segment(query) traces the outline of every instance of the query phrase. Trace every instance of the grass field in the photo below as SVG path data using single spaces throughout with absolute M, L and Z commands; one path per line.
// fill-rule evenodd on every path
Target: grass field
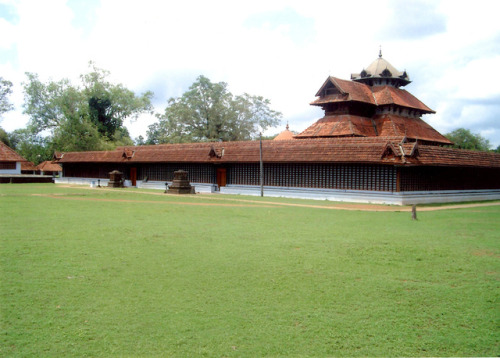
M 271 204 L 293 203 L 328 207 L 334 203 L 300 200 L 215 196 L 177 196 L 142 194 L 133 189 L 109 190 L 42 185 L 2 184 L 0 188 L 0 275 L 1 325 L 0 356 L 85 356 L 272 357 L 377 356 L 499 356 L 500 323 L 500 206 L 419 212 L 418 221 L 412 221 L 409 212 L 366 212 Z

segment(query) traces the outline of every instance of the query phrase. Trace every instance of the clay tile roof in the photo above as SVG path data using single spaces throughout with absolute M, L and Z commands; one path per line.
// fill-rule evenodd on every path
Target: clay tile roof
M 292 139 L 294 138 L 294 134 L 295 133 L 291 132 L 288 128 L 286 129 L 276 136 L 273 140 L 287 140 Z
M 453 148 L 442 147 L 427 145 L 418 145 L 418 155 L 414 164 L 425 165 L 454 166 L 483 167 L 493 167 L 500 168 L 500 154 L 491 152 L 486 152 L 466 150 Z
M 376 115 L 374 118 L 379 136 L 404 136 L 408 138 L 415 139 L 444 144 L 452 144 L 452 142 L 438 132 L 432 127 L 420 118 L 408 118 L 396 115 L 388 114 L 383 115 Z
M 21 162 L 21 170 L 24 171 L 36 171 L 37 169 L 35 165 L 31 162 L 26 160 L 26 161 Z
M 299 140 L 263 140 L 263 160 L 267 163 L 364 163 L 401 165 L 472 166 L 500 167 L 500 154 L 473 152 L 435 146 L 405 142 L 405 136 L 388 136 L 380 137 L 306 138 Z M 123 148 L 108 152 L 80 152 L 66 153 L 58 162 L 63 163 L 95 162 L 132 163 L 180 163 L 184 162 L 197 163 L 258 163 L 260 159 L 259 141 L 243 141 L 241 142 L 223 142 L 155 145 L 134 147 L 134 156 L 130 159 L 122 158 Z M 389 152 L 383 153 L 387 148 L 391 148 Z
M 363 102 L 375 105 L 375 100 L 369 86 L 365 85 L 365 84 L 347 80 L 345 80 L 330 76 L 325 82 L 316 95 L 320 97 L 311 103 L 311 105 L 320 105 L 326 103 L 337 102 L 354 101 Z M 322 96 L 323 89 L 332 85 L 337 89 L 339 93 L 325 96 Z
M 418 143 L 416 142 L 410 142 L 408 143 L 401 143 L 400 146 L 402 149 L 406 157 L 414 157 L 418 155 Z
M 51 172 L 58 172 L 62 171 L 62 170 L 61 166 L 55 163 L 53 163 L 49 161 L 45 161 L 41 163 L 35 168 L 38 170 L 46 172 L 50 171 Z
M 432 110 L 406 90 L 389 86 L 376 86 L 371 88 L 377 104 L 377 105 L 381 106 L 382 105 L 394 104 L 402 107 L 406 107 L 416 109 L 423 113 L 436 113 Z
M 25 162 L 26 160 L 12 149 L 2 142 L 0 140 L 0 161 L 5 162 Z
M 303 138 L 322 137 L 362 136 L 376 136 L 375 128 L 370 118 L 345 114 L 347 115 L 342 115 L 326 116 L 314 123 L 305 130 L 296 136 L 294 137 L 299 139 Z

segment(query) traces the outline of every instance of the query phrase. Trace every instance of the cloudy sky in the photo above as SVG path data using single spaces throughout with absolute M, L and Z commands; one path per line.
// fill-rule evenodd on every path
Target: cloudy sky
M 406 70 L 413 82 L 405 88 L 438 113 L 424 116 L 424 120 L 444 134 L 462 126 L 489 139 L 493 147 L 500 145 L 500 23 L 498 19 L 500 1 L 424 0 L 275 1 L 265 0 L 241 1 L 95 0 L 0 0 L 0 76 L 14 83 L 14 94 L 10 97 L 16 109 L 6 114 L 0 125 L 8 131 L 24 127 L 29 118 L 22 114 L 24 72 L 37 72 L 42 80 L 69 78 L 76 84 L 80 74 L 87 72 L 90 59 L 99 67 L 110 71 L 112 82 L 121 83 L 138 94 L 150 89 L 155 93 L 154 104 L 157 112 L 163 112 L 168 98 L 182 95 L 200 74 L 214 82 L 227 81 L 231 93 L 261 95 L 271 100 L 273 109 L 283 112 L 283 122 L 280 127 L 270 130 L 267 134 L 279 133 L 288 122 L 292 130 L 301 131 L 321 117 L 323 111 L 309 105 L 317 91 L 329 75 L 349 80 L 351 73 L 358 73 L 376 59 L 381 45 L 384 58 L 400 70 Z M 143 136 L 155 117 L 147 115 L 132 123 L 126 123 L 132 137 Z

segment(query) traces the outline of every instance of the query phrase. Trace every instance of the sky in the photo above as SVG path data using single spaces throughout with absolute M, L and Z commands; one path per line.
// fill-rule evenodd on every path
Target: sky
M 138 94 L 149 90 L 154 92 L 153 104 L 156 112 L 163 113 L 169 98 L 181 96 L 201 74 L 215 82 L 226 82 L 233 95 L 248 93 L 269 98 L 272 108 L 283 113 L 282 125 L 267 131 L 268 135 L 279 133 L 288 123 L 291 130 L 300 132 L 322 117 L 322 109 L 308 105 L 329 75 L 348 80 L 351 73 L 358 73 L 376 59 L 381 47 L 383 57 L 400 71 L 406 70 L 412 82 L 404 88 L 437 112 L 421 118 L 443 134 L 462 127 L 489 139 L 493 149 L 500 145 L 500 24 L 498 20 L 500 1 L 492 0 L 366 0 L 289 1 L 281 0 L 226 1 L 114 0 L 0 0 L 0 76 L 14 84 L 10 99 L 16 109 L 5 114 L 0 124 L 7 132 L 25 127 L 29 119 L 23 112 L 25 72 L 37 73 L 43 81 L 67 79 L 79 84 L 79 75 L 89 71 L 88 62 L 92 61 L 100 68 L 110 71 L 110 81 L 123 85 Z M 156 121 L 154 115 L 147 114 L 134 121 L 125 122 L 132 137 L 145 136 L 148 126 Z

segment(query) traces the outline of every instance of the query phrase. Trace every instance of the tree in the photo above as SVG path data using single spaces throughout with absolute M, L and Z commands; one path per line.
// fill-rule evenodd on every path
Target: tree
M 134 139 L 134 145 L 139 146 L 145 145 L 146 143 L 146 142 L 143 136 L 141 135 L 140 135 Z
M 9 134 L 1 127 L 0 128 L 0 142 L 2 142 L 8 146 L 12 148 L 12 146 L 10 140 Z
M 151 100 L 153 93 L 148 91 L 138 96 L 120 84 L 116 85 L 106 80 L 110 73 L 97 68 L 90 62 L 91 69 L 89 73 L 80 76 L 82 86 L 75 86 L 67 79 L 56 81 L 42 82 L 36 74 L 26 73 L 28 80 L 24 85 L 25 98 L 24 113 L 30 115 L 29 130 L 35 134 L 48 130 L 54 149 L 62 151 L 94 150 L 111 149 L 117 145 L 129 145 L 133 143 L 128 132 L 124 126 L 124 120 L 128 118 L 136 119 L 139 114 L 152 110 Z
M 489 140 L 483 137 L 479 134 L 473 134 L 470 130 L 463 128 L 459 128 L 445 135 L 448 139 L 454 143 L 453 147 L 458 148 L 472 150 L 484 151 L 488 151 L 490 147 Z
M 227 89 L 227 84 L 223 82 L 213 83 L 205 76 L 200 76 L 180 98 L 170 98 L 164 114 L 158 116 L 159 122 L 149 126 L 147 144 L 210 141 L 224 141 L 247 140 L 257 135 L 260 130 L 279 124 L 281 113 L 270 109 L 270 101 L 259 96 L 252 96 L 248 94 L 233 96 Z
M 18 154 L 37 165 L 42 162 L 52 158 L 53 151 L 51 146 L 46 137 L 35 134 L 26 128 L 24 129 L 19 129 L 14 131 L 9 134 L 9 138 L 11 146 Z
M 0 76 L 0 121 L 1 121 L 3 114 L 13 109 L 13 105 L 9 101 L 8 97 L 12 92 L 12 82 L 5 80 Z M 11 145 L 8 134 L 1 126 L 0 129 L 0 141 L 4 143 L 10 147 Z
M 5 113 L 13 109 L 13 105 L 9 101 L 8 97 L 12 92 L 12 87 L 13 85 L 11 81 L 5 80 L 1 77 L 0 78 L 0 118 L 2 117 L 3 113 Z
M 500 153 L 500 145 L 498 146 L 497 147 L 497 148 L 493 150 L 493 152 Z
M 123 131 L 116 132 L 122 129 L 124 119 L 129 118 L 137 119 L 138 115 L 144 112 L 152 111 L 151 101 L 153 93 L 149 91 L 137 97 L 133 92 L 129 90 L 120 84 L 114 85 L 106 80 L 110 73 L 109 72 L 98 68 L 91 62 L 93 71 L 87 74 L 81 76 L 82 81 L 84 86 L 83 93 L 88 103 L 89 115 L 91 120 L 97 127 L 99 132 L 104 136 L 111 140 L 115 139 L 115 134 L 124 135 Z

